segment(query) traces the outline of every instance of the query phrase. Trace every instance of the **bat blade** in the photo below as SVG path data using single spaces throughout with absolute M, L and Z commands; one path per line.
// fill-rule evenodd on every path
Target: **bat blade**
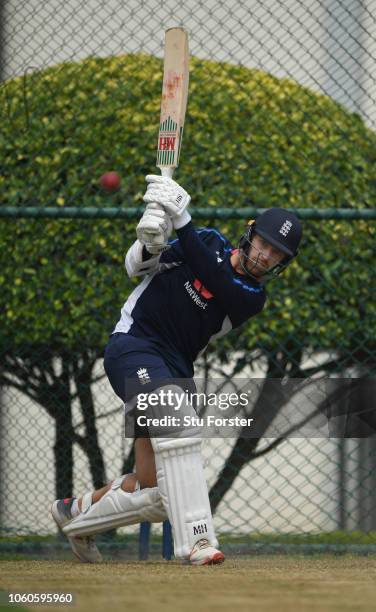
M 164 72 L 163 79 L 160 122 L 157 152 L 157 165 L 161 170 L 162 174 L 172 174 L 173 170 L 178 166 L 183 133 L 188 94 L 189 72 L 189 61 L 188 36 L 184 28 L 172 28 L 166 31 L 165 38 Z

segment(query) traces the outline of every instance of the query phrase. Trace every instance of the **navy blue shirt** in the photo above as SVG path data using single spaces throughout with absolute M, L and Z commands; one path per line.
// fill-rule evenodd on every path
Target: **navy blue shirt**
M 179 238 L 169 243 L 171 248 L 163 252 L 155 269 L 147 275 L 129 297 L 122 310 L 122 316 L 114 331 L 127 333 L 133 336 L 148 339 L 163 352 L 167 361 L 179 366 L 186 376 L 193 376 L 193 363 L 199 354 L 213 337 L 219 337 L 238 326 L 262 310 L 266 299 L 265 288 L 249 277 L 235 272 L 230 261 L 231 254 L 234 248 L 226 238 L 217 230 L 212 228 L 196 230 L 190 222 L 176 232 Z

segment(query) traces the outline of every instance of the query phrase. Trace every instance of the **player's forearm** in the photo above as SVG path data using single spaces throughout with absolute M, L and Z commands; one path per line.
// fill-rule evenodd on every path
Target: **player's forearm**
M 145 247 L 139 240 L 136 240 L 127 252 L 125 260 L 125 266 L 129 277 L 141 276 L 152 272 L 157 266 L 159 261 L 160 255 L 155 256 L 149 253 Z

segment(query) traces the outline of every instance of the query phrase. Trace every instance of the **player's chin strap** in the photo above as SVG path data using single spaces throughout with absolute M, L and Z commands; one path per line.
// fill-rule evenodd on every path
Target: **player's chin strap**
M 241 267 L 245 274 L 262 285 L 267 281 L 274 279 L 289 265 L 293 258 L 294 257 L 287 257 L 281 262 L 277 264 L 263 274 L 261 278 L 254 275 L 252 273 L 248 268 L 246 264 L 246 260 L 251 261 L 257 267 L 259 255 L 255 261 L 247 256 L 251 247 L 253 236 L 254 238 L 256 221 L 252 219 L 253 220 L 248 221 L 246 231 L 240 239 L 238 247 L 239 251 L 239 259 Z

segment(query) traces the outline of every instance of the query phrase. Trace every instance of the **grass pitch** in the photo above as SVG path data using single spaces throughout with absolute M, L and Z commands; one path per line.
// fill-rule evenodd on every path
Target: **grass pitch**
M 3 560 L 0 564 L 0 588 L 5 591 L 28 592 L 71 592 L 74 597 L 74 605 L 42 606 L 42 610 L 70 609 L 75 612 L 86 612 L 100 610 L 143 612 L 149 611 L 158 612 L 203 610 L 217 612 L 249 611 L 262 612 L 318 612 L 375 611 L 376 591 L 376 558 L 351 556 L 298 556 L 253 556 L 227 559 L 224 565 L 209 567 L 193 567 L 174 562 L 106 562 L 99 565 L 88 565 L 73 561 Z

